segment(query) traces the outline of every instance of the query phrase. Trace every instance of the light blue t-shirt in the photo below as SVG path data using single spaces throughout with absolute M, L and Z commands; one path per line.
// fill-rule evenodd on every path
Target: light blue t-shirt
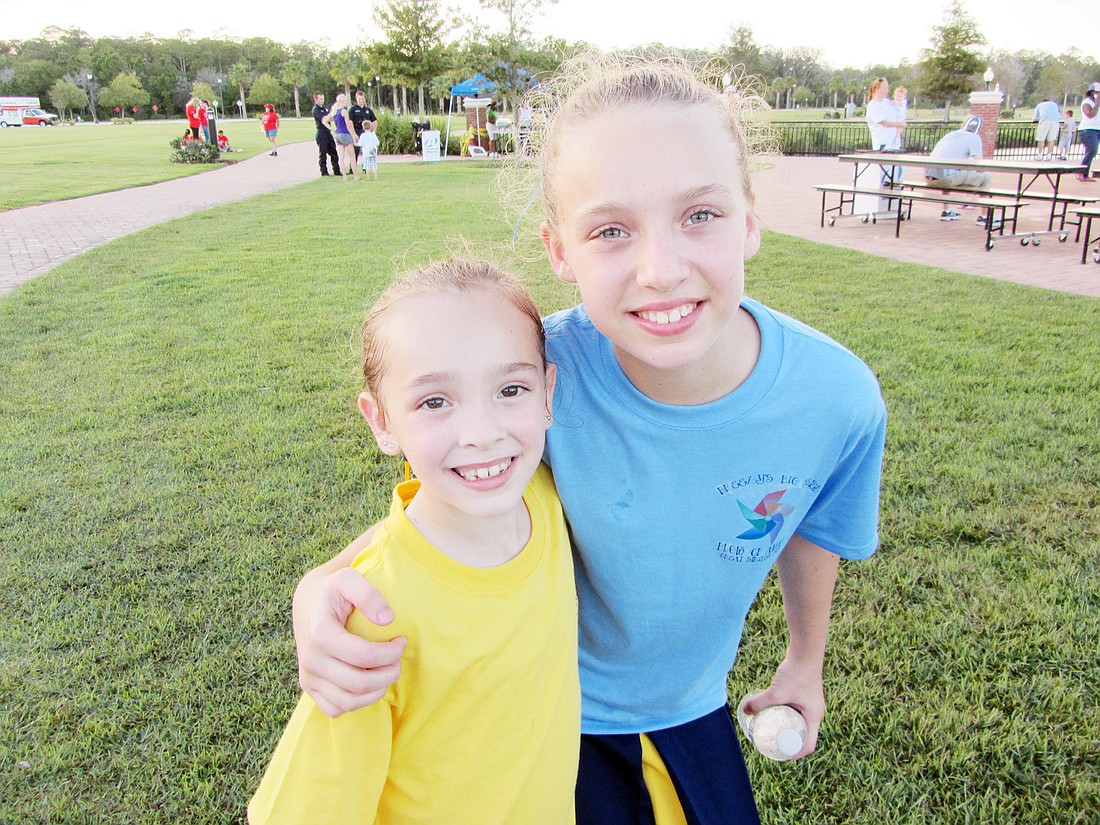
M 930 155 L 933 159 L 944 160 L 956 159 L 963 160 L 972 158 L 981 159 L 983 149 L 980 135 L 959 129 L 946 134 L 937 142 Z M 941 168 L 929 168 L 925 170 L 927 176 L 943 179 L 949 179 L 958 173 L 959 169 Z
M 1036 107 L 1033 120 L 1041 121 L 1060 121 L 1061 117 L 1060 108 L 1056 102 L 1047 100 L 1042 102 Z
M 638 391 L 624 375 L 607 340 L 594 328 L 583 306 L 556 314 L 546 319 L 548 358 L 557 365 L 557 387 L 547 452 L 572 533 L 580 610 L 580 659 L 583 729 L 587 733 L 633 733 L 662 729 L 698 718 L 726 704 L 726 678 L 736 656 L 745 616 L 784 545 L 794 533 L 843 557 L 857 559 L 872 555 L 877 545 L 877 521 L 885 413 L 877 382 L 866 366 L 835 341 L 747 298 L 742 305 L 754 315 L 761 332 L 761 357 L 747 380 L 730 395 L 709 404 L 688 407 L 659 404 Z

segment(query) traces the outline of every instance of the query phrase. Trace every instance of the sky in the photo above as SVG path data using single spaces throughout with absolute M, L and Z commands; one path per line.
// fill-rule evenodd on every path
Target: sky
M 676 13 L 676 3 L 652 3 L 653 13 L 639 12 L 640 3 L 621 0 L 559 0 L 532 23 L 535 36 L 553 35 L 571 41 L 583 40 L 608 49 L 659 42 L 669 46 L 715 48 L 725 41 L 731 26 L 749 25 L 758 44 L 786 48 L 807 46 L 821 49 L 823 61 L 838 67 L 917 62 L 920 50 L 929 44 L 933 26 L 942 21 L 946 2 L 907 2 L 884 7 L 849 5 L 815 0 L 739 3 L 723 0 L 695 0 Z M 129 37 L 148 32 L 160 37 L 170 37 L 187 28 L 196 36 L 264 36 L 283 43 L 311 40 L 336 48 L 380 35 L 371 18 L 370 2 L 330 3 L 326 14 L 295 4 L 292 12 L 275 12 L 272 3 L 255 0 L 226 0 L 209 8 L 187 2 L 116 0 L 93 4 L 83 0 L 0 0 L 0 39 L 31 39 L 49 25 L 81 28 L 94 37 L 111 36 Z M 1039 5 L 1018 0 L 964 0 L 964 6 L 995 50 L 1043 50 L 1058 54 L 1073 46 L 1100 60 L 1100 4 L 1090 0 L 1047 0 Z M 464 21 L 480 20 L 491 30 L 501 29 L 501 15 L 481 9 L 476 0 L 453 1 Z M 341 28 L 333 27 L 332 22 L 341 18 L 349 22 Z M 1093 44 L 1086 48 L 1086 34 Z

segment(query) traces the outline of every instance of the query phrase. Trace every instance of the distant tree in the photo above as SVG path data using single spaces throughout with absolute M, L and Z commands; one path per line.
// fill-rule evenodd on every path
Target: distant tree
M 244 105 L 246 101 L 245 92 L 245 86 L 251 84 L 252 73 L 247 63 L 243 62 L 238 62 L 231 67 L 228 72 L 228 77 L 229 81 L 237 86 L 239 94 L 238 100 L 240 101 L 242 116 L 247 116 Z
M 59 110 L 63 117 L 67 111 L 71 119 L 75 110 L 82 109 L 87 106 L 88 100 L 86 92 L 70 80 L 61 79 L 55 82 L 48 92 L 49 99 L 53 107 Z
M 29 61 L 16 63 L 12 68 L 12 77 L 8 84 L 13 93 L 20 96 L 34 96 L 42 98 L 48 96 L 48 92 L 52 85 L 64 75 L 62 69 L 55 62 L 39 59 L 34 59 Z
M 307 83 L 309 74 L 308 67 L 302 60 L 296 59 L 291 59 L 285 65 L 281 77 L 282 81 L 291 85 L 293 89 L 293 93 L 295 110 L 295 117 L 301 118 L 300 108 L 299 89 Z
M 285 104 L 289 95 L 288 90 L 279 81 L 268 74 L 264 74 L 255 80 L 249 93 L 248 102 L 254 105 L 261 106 L 270 103 L 277 107 Z
M 734 67 L 741 67 L 745 75 L 757 77 L 764 77 L 765 69 L 761 47 L 755 42 L 752 28 L 742 23 L 730 28 L 727 42 L 721 46 L 719 50 L 722 57 Z
M 358 50 L 351 47 L 346 47 L 333 54 L 331 60 L 330 76 L 344 87 L 344 92 L 349 101 L 353 100 L 350 86 L 358 84 L 364 74 L 363 60 Z
M 1100 75 L 1095 61 L 1085 60 L 1077 49 L 1070 49 L 1041 68 L 1038 80 L 1037 97 L 1062 101 L 1063 106 L 1068 105 L 1075 95 L 1080 97 L 1090 82 Z
M 559 0 L 478 0 L 483 8 L 497 12 L 504 17 L 505 27 L 503 33 L 491 39 L 490 43 L 497 59 L 485 68 L 502 89 L 513 110 L 517 107 L 520 98 L 527 89 L 531 71 L 529 67 L 532 35 L 530 26 L 534 19 L 544 11 L 547 6 L 556 4 Z
M 195 81 L 191 87 L 191 96 L 202 100 L 215 100 L 216 96 L 213 89 L 208 83 Z
M 374 18 L 385 36 L 385 42 L 372 44 L 372 50 L 384 64 L 391 68 L 395 77 L 406 84 L 416 84 L 418 91 L 419 116 L 424 117 L 424 91 L 427 83 L 448 68 L 449 57 L 444 40 L 457 27 L 460 17 L 457 10 L 444 6 L 437 0 L 389 0 L 375 7 Z
M 143 87 L 135 73 L 120 73 L 100 92 L 99 99 L 101 104 L 112 109 L 117 107 L 121 110 L 124 117 L 131 107 L 148 105 L 150 97 Z
M 1020 104 L 1024 96 L 1027 74 L 1024 64 L 1019 55 L 1002 50 L 991 52 L 988 60 L 989 66 L 993 69 L 996 78 L 1005 96 L 1005 106 L 1011 109 Z
M 972 91 L 985 61 L 976 48 L 986 42 L 976 23 L 968 14 L 959 0 L 953 0 L 946 9 L 943 24 L 933 27 L 933 34 L 930 47 L 922 51 L 920 86 L 925 96 L 936 102 L 945 102 L 945 121 L 949 119 L 951 103 Z

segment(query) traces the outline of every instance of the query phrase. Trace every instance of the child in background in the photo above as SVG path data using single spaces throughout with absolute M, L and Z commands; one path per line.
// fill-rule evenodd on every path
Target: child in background
M 887 148 L 895 149 L 900 152 L 903 148 L 904 124 L 906 124 L 908 100 L 906 87 L 902 86 L 898 86 L 894 91 L 893 96 L 893 100 L 895 111 L 895 121 L 902 123 L 903 126 L 897 130 L 897 134 L 893 145 Z M 900 173 L 895 179 L 900 181 Z
M 577 792 L 577 822 L 585 825 L 754 823 L 760 821 L 728 704 L 727 677 L 737 653 L 745 617 L 773 566 L 777 567 L 789 634 L 785 655 L 767 689 L 744 704 L 747 713 L 786 703 L 802 713 L 809 729 L 798 759 L 813 752 L 825 710 L 822 664 L 839 558 L 861 559 L 874 553 L 886 417 L 878 383 L 858 358 L 824 335 L 745 296 L 744 264 L 761 243 L 749 169 L 763 101 L 751 94 L 722 95 L 719 77 L 703 81 L 679 61 L 586 55 L 564 64 L 561 76 L 541 84 L 532 103 L 542 115 L 532 138 L 545 217 L 539 233 L 551 267 L 561 280 L 578 286 L 584 304 L 546 319 L 548 349 L 557 369 L 556 418 L 546 449 L 573 538 L 581 626 L 582 746 Z M 348 635 L 341 626 L 354 605 L 383 625 L 406 610 L 430 614 L 429 604 L 389 609 L 381 594 L 344 569 L 351 560 L 344 553 L 304 577 L 295 594 L 295 629 L 302 686 L 330 714 L 363 706 L 415 659 L 401 658 L 400 641 L 378 646 Z
M 279 121 L 279 117 L 272 104 L 265 104 L 265 110 L 261 117 L 261 125 L 265 135 L 269 140 L 271 146 L 271 150 L 268 156 L 277 156 L 277 136 Z
M 1072 109 L 1065 109 L 1064 121 L 1058 147 L 1060 160 L 1065 161 L 1068 159 L 1068 154 L 1075 140 L 1077 128 L 1077 123 L 1074 117 L 1074 113 Z
M 231 152 L 233 151 L 231 147 L 227 136 L 223 130 L 218 130 L 218 146 L 220 151 L 225 152 Z
M 381 630 L 354 613 L 348 627 L 369 639 L 387 639 L 396 631 L 409 639 L 402 675 L 379 702 L 332 721 L 303 695 L 248 811 L 249 823 L 437 823 L 478 825 L 571 824 L 579 737 L 576 597 L 566 527 L 549 469 L 541 464 L 554 384 L 554 367 L 546 365 L 544 332 L 534 303 L 518 283 L 485 263 L 456 259 L 423 268 L 397 281 L 379 298 L 365 320 L 362 334 L 365 388 L 357 403 L 384 454 L 405 457 L 417 477 L 396 487 L 390 514 L 379 528 L 349 544 L 356 574 L 384 590 L 401 618 Z
M 370 173 L 374 180 L 378 179 L 377 154 L 380 144 L 379 140 L 375 132 L 369 129 L 364 129 L 358 139 L 357 145 L 360 150 L 360 159 L 362 170 L 366 173 Z

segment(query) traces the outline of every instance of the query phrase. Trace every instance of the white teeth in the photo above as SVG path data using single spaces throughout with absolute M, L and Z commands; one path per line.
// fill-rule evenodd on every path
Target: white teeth
M 456 472 L 466 480 L 473 481 L 494 477 L 500 474 L 506 470 L 510 464 L 510 461 L 504 461 L 498 464 L 486 467 L 482 467 L 474 469 L 456 469 Z
M 697 304 L 693 303 L 688 303 L 667 311 L 643 311 L 636 313 L 643 319 L 659 325 L 665 325 L 677 322 L 690 313 L 696 308 Z

